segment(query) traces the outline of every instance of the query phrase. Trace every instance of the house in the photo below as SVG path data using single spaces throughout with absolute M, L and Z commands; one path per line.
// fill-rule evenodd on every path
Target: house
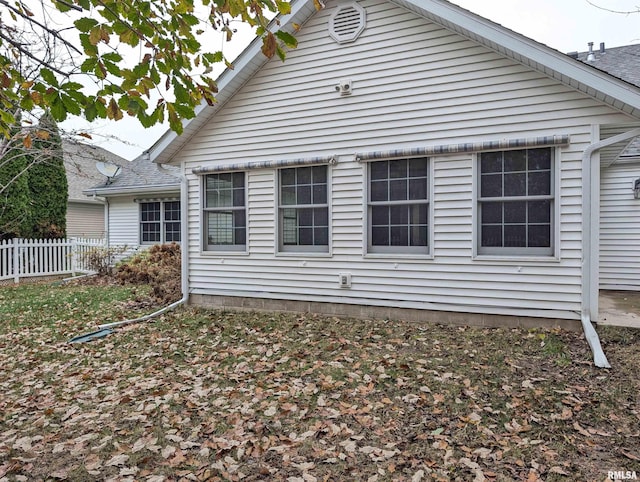
M 84 196 L 96 197 L 103 200 L 108 245 L 113 247 L 126 246 L 130 251 L 160 243 L 175 241 L 179 243 L 181 234 L 180 223 L 180 182 L 175 168 L 169 167 L 163 168 L 151 162 L 148 156 L 141 156 L 130 162 L 117 163 L 121 169 L 118 175 L 110 179 L 103 176 L 100 183 L 84 190 Z
M 640 138 L 634 138 L 618 158 L 604 158 L 601 165 L 600 218 L 600 262 L 599 279 L 601 289 L 626 290 L 640 290 L 640 222 L 638 218 L 639 202 L 633 195 L 635 182 L 640 179 Z M 587 52 L 570 54 L 589 65 L 608 73 L 634 85 L 640 87 L 640 44 L 611 48 L 607 48 L 602 42 L 596 51 L 592 47 Z
M 100 147 L 64 139 L 63 144 L 63 158 L 68 184 L 68 198 L 66 224 L 68 237 L 99 238 L 103 237 L 105 233 L 104 201 L 94 196 L 89 198 L 84 194 L 84 190 L 104 181 L 104 177 L 96 168 L 96 162 L 107 162 L 123 164 L 128 161 Z
M 443 0 L 329 0 L 317 11 L 312 0 L 294 0 L 289 13 L 272 26 L 296 33 L 299 47 L 289 52 L 286 61 L 264 58 L 255 40 L 219 79 L 218 104 L 201 107 L 195 118 L 185 122 L 183 136 L 168 132 L 146 153 L 155 164 L 179 168 L 183 176 L 182 205 L 185 294 L 194 305 L 308 311 L 362 317 L 386 317 L 483 324 L 587 326 L 598 319 L 600 192 L 605 192 L 608 172 L 632 139 L 640 135 L 640 88 Z M 640 209 L 628 178 L 619 194 L 631 208 Z M 171 196 L 154 192 L 160 200 Z

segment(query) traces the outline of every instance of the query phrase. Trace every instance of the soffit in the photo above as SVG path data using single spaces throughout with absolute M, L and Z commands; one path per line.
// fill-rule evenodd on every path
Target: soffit
M 638 138 L 634 138 L 600 149 L 600 159 L 601 167 L 608 167 L 619 161 L 621 154 L 629 152 L 628 148 L 638 144 Z M 638 123 L 634 123 L 615 125 L 609 125 L 601 126 L 600 131 L 600 140 L 602 140 L 627 132 L 632 129 L 640 127 L 640 122 Z M 637 157 L 640 152 L 640 146 L 638 146 L 638 152 L 633 153 L 629 153 L 628 157 Z

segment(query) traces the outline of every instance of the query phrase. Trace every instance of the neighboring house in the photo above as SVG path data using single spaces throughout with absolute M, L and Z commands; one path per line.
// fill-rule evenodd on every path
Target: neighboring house
M 634 198 L 633 192 L 635 182 L 640 180 L 640 137 L 631 140 L 620 156 L 616 158 L 610 156 L 603 159 L 601 164 L 600 223 L 600 285 L 601 289 L 640 290 L 640 201 Z M 640 87 L 640 44 L 611 48 L 606 48 L 603 42 L 598 49 L 571 55 L 591 66 L 604 71 L 636 86 Z
M 108 245 L 113 246 L 126 246 L 131 250 L 155 244 L 180 240 L 180 183 L 176 169 L 170 166 L 164 169 L 151 162 L 147 156 L 141 156 L 130 162 L 120 163 L 121 171 L 117 176 L 110 180 L 102 178 L 102 183 L 85 190 L 85 196 L 96 196 L 103 199 L 105 204 L 104 208 L 107 221 L 106 226 Z
M 155 164 L 179 166 L 186 177 L 186 211 L 188 290 L 193 304 L 298 310 L 360 316 L 393 317 L 467 323 L 557 324 L 568 327 L 598 319 L 600 164 L 605 192 L 608 172 L 633 137 L 640 135 L 640 88 L 443 0 L 395 0 L 329 1 L 317 12 L 313 0 L 293 0 L 290 15 L 278 18 L 271 26 L 296 33 L 298 48 L 289 52 L 285 61 L 263 58 L 260 41 L 254 41 L 219 79 L 218 104 L 201 108 L 195 118 L 186 122 L 182 137 L 168 131 L 147 153 Z M 118 192 L 129 201 L 177 200 L 177 191 L 146 194 Z M 626 204 L 640 210 L 640 199 L 634 199 L 631 178 L 620 192 Z M 122 209 L 134 224 L 143 213 Z
M 119 164 L 125 164 L 126 160 L 102 148 L 79 142 L 64 140 L 63 145 L 63 155 L 68 184 L 68 199 L 66 223 L 68 237 L 102 238 L 105 234 L 104 200 L 94 197 L 87 197 L 83 191 L 103 181 L 105 177 L 96 170 L 96 162 L 109 162 Z

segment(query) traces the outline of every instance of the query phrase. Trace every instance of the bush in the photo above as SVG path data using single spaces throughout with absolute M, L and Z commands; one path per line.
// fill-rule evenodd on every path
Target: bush
M 152 290 L 152 296 L 162 303 L 169 303 L 177 301 L 181 298 L 181 257 L 180 246 L 176 243 L 156 245 L 135 255 L 116 267 L 116 277 L 121 283 L 148 284 Z
M 81 261 L 89 269 L 96 272 L 100 275 L 106 276 L 112 274 L 113 265 L 113 261 L 116 256 L 123 254 L 127 250 L 127 246 L 121 246 L 119 247 L 96 247 L 89 250 L 85 253 L 81 253 Z

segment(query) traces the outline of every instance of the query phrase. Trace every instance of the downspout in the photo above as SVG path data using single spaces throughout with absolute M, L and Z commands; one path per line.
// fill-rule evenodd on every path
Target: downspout
M 183 167 L 181 167 L 181 171 L 179 175 L 180 183 L 181 223 L 181 284 L 182 298 L 175 302 L 153 313 L 137 318 L 99 325 L 99 329 L 108 329 L 148 320 L 167 312 L 181 305 L 188 303 L 189 297 L 188 268 L 188 253 L 187 206 L 188 199 L 187 186 L 187 182 Z M 158 163 L 157 168 L 164 172 L 175 177 L 175 172 L 167 170 Z
M 105 201 L 105 220 L 104 224 L 105 234 L 105 244 L 107 248 L 110 246 L 109 233 L 110 225 L 109 218 L 110 214 L 110 210 L 109 197 L 106 196 L 104 197 Z
M 582 209 L 583 213 L 582 274 L 582 306 L 581 321 L 586 339 L 592 351 L 595 365 L 600 368 L 610 368 L 610 365 L 602 349 L 599 337 L 591 321 L 594 317 L 594 307 L 597 307 L 598 285 L 598 256 L 593 256 L 592 248 L 597 247 L 596 239 L 598 235 L 593 228 L 594 214 L 599 211 L 595 203 L 600 201 L 594 195 L 594 191 L 599 192 L 599 176 L 592 173 L 600 173 L 599 158 L 594 156 L 594 153 L 605 147 L 636 137 L 640 135 L 640 127 L 621 134 L 593 143 L 586 148 L 582 156 L 583 182 L 583 194 Z M 593 304 L 592 299 L 594 295 L 596 297 Z

